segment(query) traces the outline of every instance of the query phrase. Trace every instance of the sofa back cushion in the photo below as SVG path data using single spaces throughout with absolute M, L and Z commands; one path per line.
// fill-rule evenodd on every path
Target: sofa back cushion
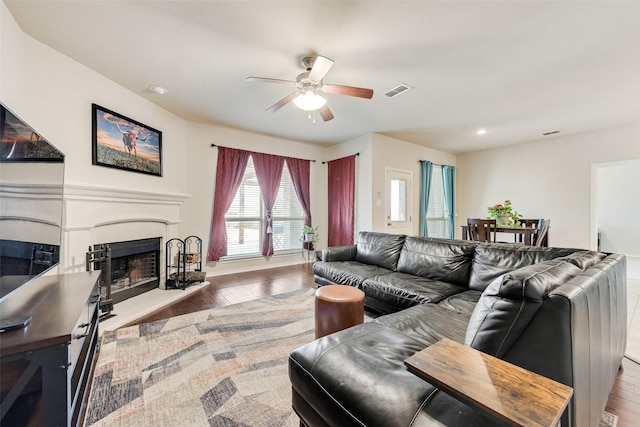
M 406 235 L 369 232 L 360 232 L 357 239 L 355 260 L 362 263 L 374 265 L 395 271 L 396 269 L 401 249 L 405 240 Z
M 591 267 L 599 262 L 607 256 L 604 253 L 592 251 L 579 251 L 566 256 L 560 258 L 578 267 L 583 271 Z
M 475 243 L 445 239 L 438 239 L 415 236 L 407 236 L 398 261 L 397 269 L 401 272 L 423 277 L 434 280 L 450 283 L 467 288 L 471 269 L 472 260 L 476 245 Z
M 522 334 L 542 305 L 544 300 L 551 291 L 581 273 L 581 269 L 563 259 L 555 259 L 531 265 L 509 272 L 495 279 L 485 290 L 479 300 L 472 314 L 466 331 L 465 344 L 478 350 L 497 357 L 502 357 L 513 344 Z
M 469 288 L 474 290 L 483 291 L 498 277 L 508 272 L 530 265 L 556 258 L 569 255 L 577 251 L 576 249 L 553 248 L 505 244 L 479 244 L 476 248 L 473 260 L 469 284 Z

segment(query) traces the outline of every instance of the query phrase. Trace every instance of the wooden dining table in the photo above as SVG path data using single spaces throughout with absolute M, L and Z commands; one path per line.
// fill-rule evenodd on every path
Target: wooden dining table
M 513 227 L 497 226 L 495 229 L 496 232 L 501 233 L 510 233 L 516 235 L 520 235 L 523 237 L 522 241 L 524 245 L 533 245 L 533 238 L 537 232 L 537 228 L 523 227 Z M 461 225 L 462 229 L 462 240 L 469 240 L 468 225 Z

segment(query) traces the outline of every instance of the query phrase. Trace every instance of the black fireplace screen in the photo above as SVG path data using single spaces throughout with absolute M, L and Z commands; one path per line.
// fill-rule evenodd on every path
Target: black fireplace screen
M 101 305 L 102 311 L 111 312 L 114 304 L 158 287 L 160 266 L 159 264 L 160 238 L 138 240 L 94 245 L 87 254 L 87 270 L 92 265 L 94 270 L 102 270 L 101 279 L 101 297 L 103 301 Z

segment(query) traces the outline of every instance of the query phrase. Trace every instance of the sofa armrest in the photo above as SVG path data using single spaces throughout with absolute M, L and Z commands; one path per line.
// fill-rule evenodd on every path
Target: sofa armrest
M 326 262 L 341 261 L 345 261 L 354 260 L 356 255 L 356 245 L 351 245 L 347 246 L 338 246 L 334 247 L 324 248 L 322 252 L 322 261 Z

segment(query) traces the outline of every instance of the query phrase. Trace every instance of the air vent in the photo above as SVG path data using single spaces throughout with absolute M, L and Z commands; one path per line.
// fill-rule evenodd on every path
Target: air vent
M 555 131 L 552 131 L 544 133 L 543 132 L 543 136 L 547 136 L 559 133 L 561 131 L 557 130 L 553 130 Z
M 384 94 L 386 97 L 391 98 L 395 97 L 411 89 L 412 89 L 412 87 L 403 83 L 395 87 Z

